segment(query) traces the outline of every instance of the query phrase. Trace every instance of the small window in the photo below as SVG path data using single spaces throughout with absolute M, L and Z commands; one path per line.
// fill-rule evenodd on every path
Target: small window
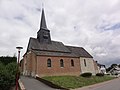
M 64 67 L 64 63 L 62 58 L 60 61 L 60 67 Z
M 71 61 L 71 66 L 74 66 L 74 62 L 72 58 Z
M 51 67 L 51 59 L 48 59 L 47 62 L 47 67 Z
M 84 58 L 84 62 L 85 68 L 87 65 L 86 64 L 86 60 Z

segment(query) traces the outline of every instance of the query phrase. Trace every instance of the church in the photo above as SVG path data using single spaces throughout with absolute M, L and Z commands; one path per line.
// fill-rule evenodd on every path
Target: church
M 97 72 L 97 68 L 94 61 L 92 56 L 82 47 L 68 46 L 63 44 L 62 42 L 56 41 L 51 40 L 50 30 L 48 28 L 46 22 L 44 10 L 43 8 L 41 14 L 40 28 L 38 32 L 37 31 L 37 36 L 36 38 L 30 37 L 28 45 L 26 52 L 23 57 L 23 74 L 26 75 L 35 77 L 37 76 L 41 77 L 46 76 L 52 76 L 69 75 L 78 76 L 83 73 L 87 72 L 91 72 L 94 76 Z

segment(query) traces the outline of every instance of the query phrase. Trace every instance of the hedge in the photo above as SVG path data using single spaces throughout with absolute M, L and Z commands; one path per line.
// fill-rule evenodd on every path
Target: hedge
M 85 72 L 87 73 L 82 73 L 81 76 L 84 77 L 91 77 L 92 75 L 92 73 L 90 72 Z
M 13 86 L 15 85 L 15 75 L 17 71 L 17 65 L 14 61 L 14 63 L 10 63 L 6 65 L 5 65 L 0 62 L 0 90 L 8 90 Z
M 96 76 L 104 76 L 104 74 L 102 73 L 97 73 Z

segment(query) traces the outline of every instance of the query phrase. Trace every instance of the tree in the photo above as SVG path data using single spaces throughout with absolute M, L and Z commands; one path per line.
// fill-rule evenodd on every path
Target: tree
M 6 65 L 4 65 L 4 64 L 0 62 L 0 90 L 9 90 L 11 86 L 15 85 L 15 77 L 17 70 L 17 63 L 13 62 Z
M 117 64 L 113 64 L 105 70 L 108 72 L 113 68 L 117 66 Z
M 113 68 L 117 66 L 117 64 L 112 64 L 111 67 Z
M 120 64 L 118 66 L 120 69 Z
M 13 56 L 14 57 L 7 56 L 4 56 L 0 57 L 1 64 L 2 62 L 5 66 L 6 65 L 12 62 L 17 62 L 17 57 Z
M 6 67 L 7 73 L 8 71 L 11 76 L 10 81 L 12 81 L 11 85 L 14 85 L 15 83 L 16 75 L 15 77 L 17 70 L 17 63 L 16 63 L 12 62 L 14 63 L 9 63 Z
M 9 78 L 8 80 L 9 76 L 8 74 L 10 73 L 7 73 L 7 71 L 5 67 L 6 66 L 1 63 L 0 64 L 0 90 L 7 90 L 9 87 L 8 83 L 9 84 L 8 82 Z

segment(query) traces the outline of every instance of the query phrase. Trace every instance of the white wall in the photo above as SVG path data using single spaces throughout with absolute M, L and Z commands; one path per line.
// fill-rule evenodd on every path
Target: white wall
M 95 69 L 94 65 L 93 58 L 86 58 L 80 57 L 80 61 L 81 69 L 81 73 L 90 72 L 94 75 L 95 75 Z M 86 62 L 86 67 L 85 64 L 84 59 Z

